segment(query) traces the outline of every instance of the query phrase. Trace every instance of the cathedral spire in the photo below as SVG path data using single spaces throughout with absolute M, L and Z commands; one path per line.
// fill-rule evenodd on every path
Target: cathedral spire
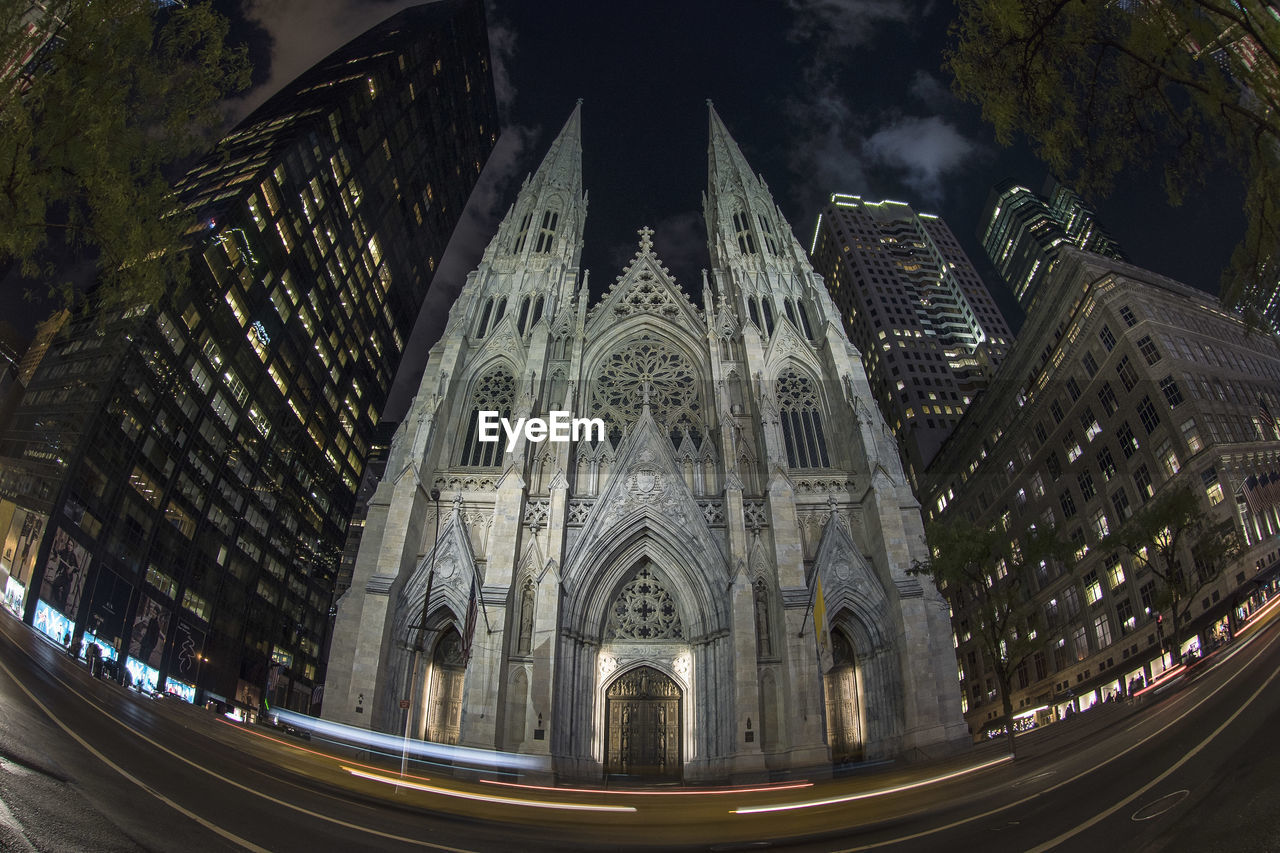
M 759 182 L 738 145 L 729 132 L 714 107 L 712 101 L 708 98 L 707 103 L 709 115 L 709 135 L 708 158 L 710 184 L 713 188 L 719 181 L 735 180 L 742 187 L 752 187 Z
M 567 190 L 580 195 L 582 186 L 582 154 L 580 118 L 582 99 L 578 99 L 569 117 L 530 181 L 530 186 L 540 191 L 552 188 Z

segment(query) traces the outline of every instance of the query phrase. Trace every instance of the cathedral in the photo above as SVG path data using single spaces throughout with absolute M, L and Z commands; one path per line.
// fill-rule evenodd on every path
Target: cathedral
M 697 782 L 817 773 L 850 762 L 930 755 L 967 741 L 947 604 L 929 579 L 907 571 L 927 554 L 919 508 L 903 475 L 895 443 L 872 398 L 857 348 L 849 342 L 832 301 L 769 193 L 710 104 L 709 175 L 703 203 L 712 269 L 703 271 L 696 306 L 659 259 L 646 226 L 630 262 L 594 306 L 580 261 L 588 200 L 581 181 L 580 103 L 507 213 L 449 314 L 369 509 L 352 585 L 339 601 L 326 680 L 326 719 L 433 741 L 543 756 L 556 779 Z M 606 429 L 554 442 L 531 428 L 488 441 L 479 415 L 547 419 L 552 411 L 601 420 Z

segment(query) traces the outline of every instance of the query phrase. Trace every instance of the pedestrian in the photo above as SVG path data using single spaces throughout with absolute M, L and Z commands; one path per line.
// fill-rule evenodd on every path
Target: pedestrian
M 87 650 L 87 659 L 89 666 L 91 676 L 95 678 L 100 677 L 102 670 L 102 658 L 101 649 L 96 642 L 90 644 Z

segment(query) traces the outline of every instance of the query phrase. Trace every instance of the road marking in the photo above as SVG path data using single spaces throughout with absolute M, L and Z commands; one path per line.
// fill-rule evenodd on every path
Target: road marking
M 1126 798 L 1074 828 L 1032 849 L 1029 853 L 1043 853 L 1086 830 L 1125 807 L 1175 772 L 1201 751 L 1244 712 L 1247 707 L 1280 675 L 1280 670 L 1275 670 L 1228 719 L 1179 760 L 1150 782 Z
M 1072 783 L 1110 764 L 1154 738 L 1192 713 L 1219 692 L 1228 686 L 1243 673 L 1249 664 L 1255 661 L 1280 640 L 1279 633 L 1258 650 L 1257 654 L 1237 672 L 1181 715 L 1148 736 L 1084 771 L 1034 794 L 976 815 L 958 820 L 951 823 L 891 839 L 843 849 L 837 853 L 854 853 L 902 843 L 942 832 L 995 815 L 1026 803 Z
M 1181 789 L 1162 797 L 1136 810 L 1131 816 L 1131 820 L 1135 822 L 1150 820 L 1169 811 L 1189 795 L 1189 789 Z
M 231 842 L 256 853 L 271 853 L 267 849 L 218 826 L 182 806 L 159 792 L 117 764 L 93 746 L 65 723 L 21 682 L 7 665 L 0 661 L 0 667 L 10 678 L 49 719 L 93 755 L 109 767 L 134 784 L 185 816 Z
M 256 790 L 200 765 L 143 734 L 127 726 L 51 671 L 44 670 L 54 679 L 96 711 L 133 735 L 178 760 L 229 785 L 273 803 L 323 821 L 398 842 L 454 853 L 477 853 L 472 851 L 394 834 L 352 823 L 307 809 Z M 271 853 L 269 851 L 216 826 L 171 800 L 132 775 L 101 753 L 56 717 L 14 674 L 1 660 L 0 667 L 57 725 L 98 758 L 137 785 L 180 812 L 222 836 L 250 850 Z M 7 638 L 12 645 L 23 651 L 11 638 Z

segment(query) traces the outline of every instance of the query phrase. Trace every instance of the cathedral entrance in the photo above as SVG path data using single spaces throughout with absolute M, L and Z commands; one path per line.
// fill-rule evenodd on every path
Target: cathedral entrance
M 426 740 L 446 744 L 456 744 L 460 737 L 460 725 L 465 669 L 462 640 L 457 631 L 450 628 L 436 645 L 432 658 L 428 689 Z
M 824 678 L 828 740 L 833 763 L 838 764 L 863 760 L 864 754 L 855 661 L 851 645 L 840 631 L 832 631 L 833 667 Z
M 651 667 L 641 666 L 625 673 L 611 684 L 606 693 L 606 715 L 607 737 L 605 770 L 607 775 L 641 776 L 653 780 L 680 780 L 682 771 L 681 750 L 681 725 L 682 695 L 679 686 L 663 673 Z

